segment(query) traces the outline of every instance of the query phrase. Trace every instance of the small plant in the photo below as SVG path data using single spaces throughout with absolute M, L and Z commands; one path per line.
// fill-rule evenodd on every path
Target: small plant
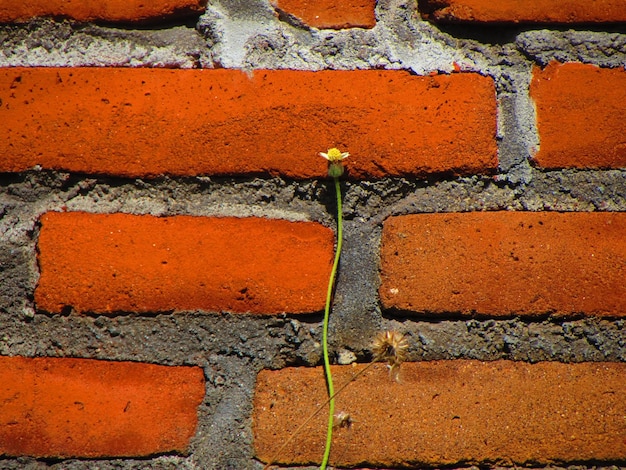
M 333 383 L 328 350 L 328 339 L 329 319 L 331 306 L 337 271 L 341 254 L 343 235 L 343 222 L 342 211 L 341 190 L 339 178 L 344 172 L 342 161 L 350 155 L 346 152 L 342 152 L 336 148 L 330 148 L 327 153 L 320 152 L 320 156 L 324 157 L 329 162 L 328 171 L 329 176 L 333 178 L 336 192 L 337 208 L 337 246 L 335 252 L 335 256 L 328 284 L 323 323 L 322 343 L 324 367 L 329 397 L 329 415 L 325 448 L 321 465 L 319 470 L 325 470 L 327 466 L 330 453 L 334 420 L 334 409 L 335 405 L 334 396 L 334 387 Z
M 325 447 L 320 470 L 326 470 L 330 455 L 333 429 L 350 428 L 353 422 L 351 416 L 344 412 L 335 413 L 335 397 L 340 393 L 350 384 L 377 362 L 387 362 L 391 378 L 398 381 L 399 366 L 406 358 L 406 351 L 409 345 L 403 334 L 393 331 L 386 331 L 378 335 L 374 340 L 372 348 L 372 362 L 363 368 L 335 391 L 331 371 L 328 344 L 329 321 L 337 272 L 341 255 L 343 236 L 343 224 L 341 190 L 339 179 L 344 174 L 343 160 L 350 156 L 349 152 L 342 152 L 336 148 L 330 148 L 327 153 L 320 152 L 320 156 L 328 160 L 328 174 L 333 180 L 335 188 L 337 204 L 337 244 L 328 284 L 322 330 L 322 348 L 324 369 L 328 392 L 328 399 L 321 405 L 308 417 L 300 425 L 280 447 L 276 454 L 281 453 L 292 440 L 305 426 L 312 419 L 323 409 L 327 406 L 329 411 Z M 270 467 L 275 459 L 275 456 L 265 465 L 264 470 Z

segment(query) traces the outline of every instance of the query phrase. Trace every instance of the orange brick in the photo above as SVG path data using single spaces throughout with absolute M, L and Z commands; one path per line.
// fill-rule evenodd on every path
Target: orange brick
M 624 68 L 614 69 L 602 69 L 592 65 L 573 63 L 560 64 L 553 61 L 543 70 L 535 66 L 530 90 L 531 96 L 536 104 L 538 128 L 540 140 L 540 148 L 535 157 L 537 164 L 546 168 L 626 168 L 626 121 L 624 117 L 624 104 L 626 100 L 626 72 Z M 626 10 L 626 2 L 622 3 Z
M 485 362 L 457 360 L 402 364 L 399 383 L 391 380 L 385 366 L 378 363 L 337 396 L 336 411 L 349 414 L 352 426 L 335 430 L 330 462 L 339 467 L 416 468 L 426 466 L 492 464 L 547 465 L 556 463 L 590 461 L 624 461 L 626 453 L 626 363 L 594 363 L 566 364 L 547 362 L 533 364 L 509 361 Z M 322 368 L 300 368 L 264 371 L 258 375 L 253 416 L 254 444 L 257 456 L 265 462 L 275 457 L 279 463 L 293 465 L 319 464 L 324 448 L 327 412 L 320 412 L 279 455 L 278 450 L 300 423 L 326 400 L 326 387 Z M 332 367 L 335 384 L 344 384 L 358 369 L 351 366 Z
M 294 16 L 308 26 L 321 29 L 364 28 L 373 28 L 376 24 L 375 12 L 376 0 L 349 0 L 338 2 L 331 0 L 321 0 L 317 1 L 309 0 L 273 0 L 272 2 L 276 8 Z
M 501 316 L 522 315 L 587 315 L 621 317 L 626 316 L 626 213 L 560 213 L 490 212 L 486 213 L 425 214 L 388 218 L 384 224 L 381 253 L 382 277 L 380 296 L 384 308 L 430 314 L 449 314 Z
M 346 162 L 353 177 L 377 177 L 445 172 L 471 173 L 492 171 L 497 168 L 495 88 L 492 80 L 474 73 L 418 77 L 402 71 L 255 71 L 251 76 L 237 70 L 193 70 L 86 68 L 12 68 L 0 70 L 0 123 L 0 172 L 22 171 L 39 164 L 43 169 L 60 169 L 83 173 L 144 177 L 160 175 L 237 174 L 278 174 L 298 178 L 326 177 L 326 164 L 318 153 L 336 145 L 353 156 Z
M 67 358 L 42 358 L 0 357 L 0 455 L 46 457 L 93 457 L 144 456 L 157 453 L 186 450 L 197 426 L 197 409 L 203 399 L 205 392 L 203 371 L 196 367 L 172 367 L 126 362 L 112 362 Z
M 264 313 L 308 313 L 324 309 L 326 289 L 333 255 L 333 231 L 316 223 L 252 218 L 208 218 L 181 216 L 163 218 L 122 214 L 48 213 L 42 217 L 38 247 L 41 276 L 35 291 L 35 300 L 38 308 L 55 313 L 62 312 L 67 305 L 79 312 L 94 312 L 108 314 L 123 312 L 155 312 L 175 310 L 200 310 Z
M 201 14 L 205 10 L 206 0 L 156 0 L 147 2 L 142 0 L 83 0 L 76 2 L 64 0 L 4 0 L 0 6 L 0 23 L 25 22 L 37 17 L 65 17 L 80 21 L 138 22 L 169 18 L 175 18 Z
M 621 0 L 595 0 L 591 2 L 583 0 L 435 0 L 418 0 L 420 11 L 424 17 L 435 21 L 450 22 L 484 22 L 507 23 L 594 23 L 599 22 L 610 23 L 626 21 L 626 4 Z

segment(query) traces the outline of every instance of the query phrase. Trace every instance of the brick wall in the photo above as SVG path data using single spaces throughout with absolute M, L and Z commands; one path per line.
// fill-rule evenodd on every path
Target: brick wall
M 147 468 L 261 469 L 269 460 L 284 468 L 319 465 L 324 447 L 325 410 L 318 414 L 282 449 L 289 436 L 327 397 L 321 362 L 321 319 L 337 234 L 334 190 L 321 153 L 334 146 L 350 153 L 343 179 L 344 246 L 330 323 L 330 347 L 336 387 L 349 382 L 372 360 L 372 342 L 379 332 L 393 330 L 405 335 L 407 360 L 394 375 L 378 363 L 353 380 L 337 398 L 337 411 L 350 418 L 336 429 L 330 463 L 337 467 L 401 468 L 482 466 L 621 466 L 626 460 L 626 196 L 626 8 L 621 1 L 418 0 L 346 1 L 124 1 L 5 1 L 0 12 L 0 468 L 128 469 Z

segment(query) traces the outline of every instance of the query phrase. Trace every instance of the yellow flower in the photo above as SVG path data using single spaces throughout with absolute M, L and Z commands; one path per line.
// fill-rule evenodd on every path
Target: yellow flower
M 332 163 L 340 162 L 351 155 L 347 152 L 342 152 L 336 148 L 330 148 L 327 153 L 320 152 L 319 155 L 323 157 Z
M 328 173 L 330 177 L 336 178 L 340 177 L 344 171 L 342 161 L 350 155 L 348 152 L 342 152 L 336 148 L 330 148 L 327 153 L 320 152 L 320 156 L 324 157 L 329 163 Z

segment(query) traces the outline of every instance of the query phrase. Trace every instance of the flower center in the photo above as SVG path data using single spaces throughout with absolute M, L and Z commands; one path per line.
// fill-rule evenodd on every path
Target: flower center
M 343 157 L 342 153 L 339 149 L 335 148 L 330 148 L 332 149 L 329 149 L 327 154 L 328 156 L 328 160 L 332 162 L 342 161 Z

